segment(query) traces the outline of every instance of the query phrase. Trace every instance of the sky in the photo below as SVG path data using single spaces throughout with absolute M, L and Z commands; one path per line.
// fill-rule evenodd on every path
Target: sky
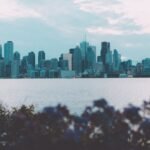
M 33 0 L 0 0 L 0 43 L 3 44 L 7 41 L 10 40 L 14 41 L 15 45 L 15 50 L 20 52 L 22 56 L 27 54 L 30 50 L 38 53 L 39 50 L 45 50 L 47 59 L 54 57 L 59 57 L 60 54 L 68 52 L 69 49 L 79 45 L 80 42 L 84 40 L 86 35 L 87 39 L 91 44 L 97 46 L 97 55 L 101 54 L 100 53 L 101 41 L 107 41 L 111 43 L 111 49 L 117 49 L 122 55 L 122 59 L 132 59 L 135 61 L 139 61 L 144 58 L 150 57 L 150 10 L 149 8 L 150 4 L 150 0 Z

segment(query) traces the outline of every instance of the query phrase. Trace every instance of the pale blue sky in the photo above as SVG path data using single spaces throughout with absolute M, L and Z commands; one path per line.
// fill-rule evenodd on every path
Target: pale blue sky
M 97 46 L 97 54 L 101 53 L 100 52 L 100 45 L 102 41 L 111 41 L 111 49 L 118 49 L 123 56 L 127 58 L 131 58 L 135 60 L 140 60 L 145 57 L 150 57 L 150 10 L 149 8 L 150 4 L 150 0 L 0 0 L 0 43 L 3 44 L 6 40 L 11 40 L 15 42 L 15 50 L 18 50 L 23 55 L 27 54 L 29 51 L 33 51 L 37 52 L 44 49 L 47 54 L 47 58 L 57 57 L 64 52 L 68 52 L 69 48 L 74 47 L 81 41 L 84 39 L 85 32 L 87 34 L 87 38 L 90 43 Z

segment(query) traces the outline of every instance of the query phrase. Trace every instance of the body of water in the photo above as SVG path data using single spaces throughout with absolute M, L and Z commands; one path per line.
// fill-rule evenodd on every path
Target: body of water
M 29 105 L 34 103 L 36 109 L 40 109 L 46 106 L 54 106 L 60 103 L 68 106 L 72 112 L 79 113 L 87 106 L 92 105 L 93 100 L 104 98 L 111 104 L 118 108 L 122 108 L 130 103 L 140 105 L 144 99 L 149 100 L 150 96 L 150 79 L 138 79 L 132 78 L 134 79 L 18 79 L 14 80 L 12 79 L 0 80 L 0 99 L 1 103 L 9 107 L 19 106 L 23 104 Z

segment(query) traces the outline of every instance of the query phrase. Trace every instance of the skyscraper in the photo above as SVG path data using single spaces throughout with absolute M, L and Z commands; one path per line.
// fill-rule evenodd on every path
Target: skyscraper
M 113 55 L 113 70 L 115 71 L 119 71 L 120 67 L 121 60 L 121 56 L 115 48 Z
M 20 64 L 20 60 L 13 60 L 11 64 L 11 77 L 13 78 L 17 78 L 19 75 L 20 71 L 19 70 Z
M 106 56 L 106 64 L 108 65 L 112 65 L 113 61 L 112 55 L 112 51 L 107 51 Z
M 35 67 L 35 53 L 34 52 L 30 52 L 28 55 L 28 67 L 34 69 Z
M 101 45 L 101 59 L 103 63 L 104 67 L 106 64 L 106 55 L 109 50 L 110 52 L 110 43 L 108 42 L 102 42 Z
M 44 69 L 45 67 L 48 71 L 51 67 L 51 60 L 45 60 L 44 63 Z
M 6 65 L 10 63 L 11 61 L 12 63 L 13 57 L 13 52 L 14 46 L 12 41 L 8 41 L 8 42 L 4 44 L 4 57 L 5 63 Z
M 19 52 L 15 52 L 14 55 L 13 60 L 11 64 L 11 77 L 13 78 L 17 78 L 19 76 L 20 70 L 20 53 Z
M 5 70 L 4 66 L 5 68 L 4 59 L 0 59 L 0 77 L 4 77 L 4 73 L 5 71 L 4 68 Z
M 21 61 L 21 72 L 22 74 L 26 74 L 27 72 L 28 60 L 28 56 L 24 56 L 22 60 Z
M 87 49 L 87 68 L 90 69 L 94 69 L 94 66 L 96 62 L 96 47 L 94 46 L 89 46 Z
M 89 43 L 85 41 L 84 41 L 80 43 L 80 46 L 82 59 L 85 59 L 87 50 L 88 46 L 89 48 Z
M 3 56 L 2 55 L 2 45 L 0 45 L 0 58 L 1 60 Z
M 14 54 L 14 55 L 13 59 L 16 60 L 20 60 L 20 53 L 16 51 Z
M 58 68 L 58 62 L 57 58 L 54 58 L 50 60 L 50 69 L 53 70 L 57 70 Z
M 110 50 L 108 50 L 106 54 L 106 57 L 105 60 L 106 58 L 105 62 L 106 60 L 105 64 L 106 62 L 105 67 L 105 71 L 108 73 L 112 73 L 113 69 L 113 62 L 112 51 Z
M 62 58 L 64 61 L 68 61 L 68 69 L 71 70 L 72 70 L 72 54 L 68 53 L 64 54 L 62 54 Z
M 43 51 L 39 51 L 38 56 L 38 67 L 40 67 L 40 68 L 44 65 L 45 57 L 45 52 Z
M 86 53 L 87 55 L 87 50 L 89 46 L 89 43 L 85 41 L 84 41 L 80 43 L 81 54 L 82 58 L 82 72 L 84 72 L 87 68 L 87 58 L 86 55 L 87 57 Z
M 59 58 L 59 66 L 61 69 L 62 70 L 69 70 L 69 65 L 68 60 L 64 60 L 63 58 L 63 54 L 61 54 L 61 56 Z
M 76 75 L 80 75 L 78 74 L 81 73 L 82 69 L 81 66 L 82 62 L 81 49 L 79 47 L 75 47 L 77 48 L 70 49 L 70 53 L 72 54 L 72 71 L 73 69 L 76 73 Z

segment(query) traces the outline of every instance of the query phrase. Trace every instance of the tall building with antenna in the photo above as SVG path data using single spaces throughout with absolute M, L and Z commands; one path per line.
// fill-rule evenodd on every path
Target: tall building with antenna
M 87 68 L 87 50 L 90 45 L 87 41 L 87 38 L 85 33 L 85 38 L 83 42 L 80 43 L 81 54 L 82 58 L 82 72 L 84 72 Z

